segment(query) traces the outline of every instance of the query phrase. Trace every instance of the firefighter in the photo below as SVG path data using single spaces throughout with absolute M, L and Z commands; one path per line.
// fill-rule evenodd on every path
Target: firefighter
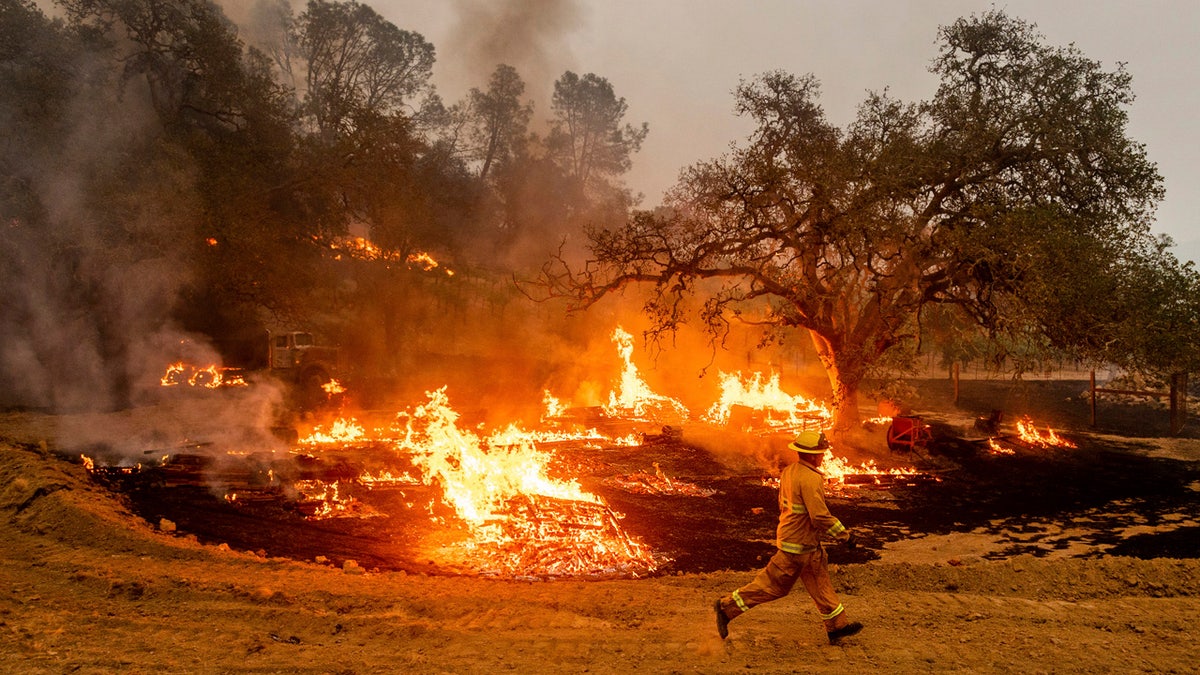
M 814 602 L 825 626 L 830 644 L 837 644 L 840 639 L 857 633 L 863 629 L 862 623 L 849 621 L 832 585 L 827 568 L 827 556 L 820 539 L 827 536 L 854 547 L 854 537 L 829 510 L 824 499 L 824 475 L 818 471 L 829 443 L 820 431 L 804 431 L 787 446 L 798 453 L 799 461 L 786 467 L 780 476 L 779 497 L 780 514 L 777 529 L 777 550 L 767 565 L 750 583 L 718 599 L 714 604 L 718 631 L 722 639 L 727 638 L 729 622 L 755 606 L 784 597 L 791 591 L 797 580 L 801 581 Z

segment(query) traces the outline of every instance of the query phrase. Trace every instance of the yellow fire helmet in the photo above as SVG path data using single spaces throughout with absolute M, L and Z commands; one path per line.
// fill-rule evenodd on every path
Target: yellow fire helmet
M 824 454 L 825 450 L 830 446 L 823 432 L 816 430 L 808 430 L 802 432 L 790 443 L 788 447 L 796 452 L 808 454 Z

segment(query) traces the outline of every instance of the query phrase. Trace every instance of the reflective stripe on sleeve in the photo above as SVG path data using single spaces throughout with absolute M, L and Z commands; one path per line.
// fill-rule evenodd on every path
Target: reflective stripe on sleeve
M 827 531 L 827 535 L 835 537 L 840 534 L 846 531 L 846 529 L 840 521 L 836 521 Z
M 831 613 L 827 614 L 821 614 L 820 617 L 823 620 L 829 620 L 834 618 L 840 614 L 844 611 L 844 607 L 841 603 Z

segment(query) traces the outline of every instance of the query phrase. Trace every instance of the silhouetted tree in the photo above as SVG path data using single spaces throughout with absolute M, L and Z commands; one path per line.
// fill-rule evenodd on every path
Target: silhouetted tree
M 516 70 L 511 66 L 500 64 L 493 73 L 486 92 L 473 87 L 468 96 L 467 135 L 466 156 L 479 164 L 478 175 L 481 180 L 486 181 L 493 166 L 512 161 L 526 141 L 529 122 L 532 115 L 532 104 L 521 99 L 524 93 L 525 85 Z
M 420 104 L 417 98 L 431 91 L 430 81 L 436 50 L 420 34 L 400 29 L 384 19 L 371 7 L 354 2 L 330 2 L 326 0 L 310 0 L 304 13 L 297 18 L 296 27 L 300 55 L 305 61 L 305 91 L 306 109 L 321 134 L 328 139 L 349 134 L 355 125 L 355 118 L 360 114 L 413 116 Z
M 628 107 L 623 97 L 618 99 L 609 80 L 591 73 L 580 76 L 568 70 L 555 82 L 551 108 L 554 115 L 551 131 L 545 142 L 550 156 L 582 185 L 591 188 L 631 169 L 632 155 L 638 151 L 648 132 L 648 125 L 644 122 L 639 128 L 623 122 Z

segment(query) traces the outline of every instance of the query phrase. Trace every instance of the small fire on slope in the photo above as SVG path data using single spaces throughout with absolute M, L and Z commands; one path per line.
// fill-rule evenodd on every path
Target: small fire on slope
M 387 263 L 405 263 L 408 269 L 419 269 L 425 272 L 440 271 L 449 276 L 454 276 L 455 272 L 441 263 L 428 252 L 418 251 L 404 255 L 397 251 L 383 248 L 364 237 L 343 237 L 324 242 L 318 237 L 314 237 L 314 241 L 330 250 L 335 261 L 346 258 L 370 261 L 379 261 Z

